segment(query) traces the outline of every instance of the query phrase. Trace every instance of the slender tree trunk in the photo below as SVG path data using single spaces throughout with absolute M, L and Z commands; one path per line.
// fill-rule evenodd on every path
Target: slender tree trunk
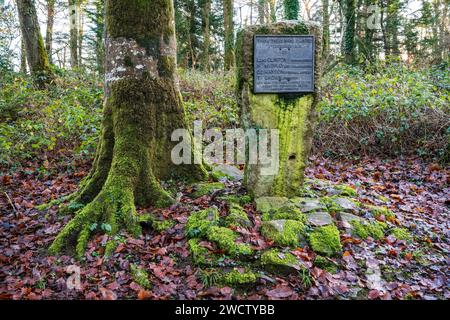
M 324 58 L 328 56 L 330 47 L 330 26 L 329 5 L 329 0 L 322 0 L 323 19 L 322 24 L 323 31 L 322 48 L 323 48 L 322 55 Z
M 83 4 L 83 0 L 77 0 L 77 4 L 78 24 L 77 22 L 78 30 L 78 66 L 81 67 L 83 63 L 82 58 L 83 47 L 84 29 L 84 15 L 82 6 Z
M 276 0 L 268 0 L 269 8 L 270 22 L 274 23 L 275 21 L 276 23 Z
M 233 11 L 233 6 L 234 0 L 223 0 L 224 18 L 225 43 L 225 53 L 224 64 L 225 70 L 229 70 L 233 67 L 234 63 L 234 34 Z
M 190 64 L 191 68 L 195 69 L 197 65 L 197 58 L 196 49 L 195 51 L 197 41 L 195 35 L 197 30 L 196 25 L 196 18 L 197 6 L 195 0 L 188 0 L 187 5 L 187 13 L 188 11 L 190 15 L 189 18 L 189 36 L 188 40 L 189 42 L 190 60 Z
M 355 61 L 355 21 L 356 23 L 355 8 L 356 0 L 340 0 L 341 6 L 343 6 L 344 16 L 344 23 L 345 25 L 343 41 L 343 51 L 345 62 L 348 64 L 353 64 Z
M 70 38 L 69 40 L 70 48 L 71 66 L 73 69 L 78 68 L 78 25 L 78 11 L 77 0 L 69 0 L 69 14 Z
M 299 0 L 284 0 L 284 18 L 287 20 L 296 20 L 298 19 L 299 9 Z
M 34 77 L 37 85 L 41 88 L 45 87 L 46 84 L 51 81 L 52 77 L 48 57 L 40 30 L 35 6 L 33 0 L 17 0 L 17 5 L 19 16 L 21 30 L 24 41 L 26 54 L 30 72 Z
M 105 102 L 101 137 L 91 172 L 83 182 L 79 192 L 72 197 L 72 204 L 86 204 L 64 228 L 58 235 L 50 248 L 50 252 L 57 253 L 68 247 L 73 247 L 71 240 L 76 239 L 76 252 L 79 257 L 83 255 L 94 225 L 108 224 L 111 228 L 108 232 L 110 239 L 123 228 L 135 236 L 140 232 L 135 205 L 164 207 L 173 202 L 172 198 L 160 185 L 158 180 L 172 176 L 177 178 L 204 179 L 206 174 L 201 165 L 174 165 L 171 159 L 171 152 L 175 143 L 170 141 L 173 130 L 186 128 L 184 112 L 178 85 L 176 70 L 176 41 L 174 25 L 174 12 L 172 0 L 106 0 L 106 41 Z M 109 255 L 116 246 L 112 240 L 106 245 L 105 256 Z
M 49 62 L 50 64 L 53 63 L 52 54 L 53 31 L 54 20 L 55 10 L 55 0 L 47 0 L 47 21 L 46 32 L 45 45 L 48 56 Z
M 96 0 L 95 5 L 96 9 L 95 18 L 96 27 L 95 28 L 95 33 L 96 37 L 95 44 L 96 58 L 97 70 L 99 74 L 104 74 L 104 53 L 105 55 L 104 40 L 104 0 Z
M 210 72 L 210 56 L 209 52 L 210 46 L 210 20 L 211 4 L 211 0 L 201 0 L 202 22 L 203 45 L 202 56 L 201 67 L 203 71 Z
M 258 0 L 258 23 L 260 24 L 264 24 L 265 22 L 265 12 L 266 0 Z

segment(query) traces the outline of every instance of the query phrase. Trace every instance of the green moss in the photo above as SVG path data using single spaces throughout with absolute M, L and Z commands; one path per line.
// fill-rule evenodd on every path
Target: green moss
M 332 273 L 336 273 L 338 269 L 337 268 L 336 264 L 331 261 L 327 258 L 319 255 L 317 255 L 314 261 L 314 266 L 316 266 L 321 269 L 325 270 L 328 272 Z
M 240 270 L 234 269 L 224 274 L 220 282 L 226 285 L 235 286 L 250 284 L 254 284 L 256 282 L 257 278 L 256 274 L 254 273 L 250 270 L 243 272 L 238 271 Z
M 354 233 L 361 238 L 364 239 L 368 238 L 369 236 L 375 239 L 380 239 L 384 237 L 385 230 L 388 226 L 384 223 L 380 222 L 365 223 L 354 220 L 349 223 L 353 226 L 354 230 Z
M 264 252 L 261 256 L 261 263 L 263 266 L 270 265 L 278 266 L 289 265 L 296 265 L 298 262 L 294 255 L 293 255 L 289 253 L 283 253 L 278 250 L 274 249 Z
M 209 194 L 215 191 L 220 190 L 225 188 L 225 184 L 218 182 L 214 183 L 202 183 L 195 185 L 194 189 L 196 190 L 191 194 L 192 199 L 193 198 L 198 198 L 205 195 Z
M 196 212 L 192 213 L 189 217 L 186 226 L 185 231 L 187 236 L 192 238 L 195 237 L 202 237 L 206 235 L 208 229 L 213 226 L 219 224 L 219 216 L 218 209 L 214 207 L 210 207 L 210 208 Z
M 239 205 L 243 206 L 247 204 L 252 203 L 252 198 L 248 195 L 240 195 L 242 196 L 236 195 L 228 195 L 224 196 L 218 197 L 219 200 L 225 201 L 230 204 L 234 203 Z
M 325 196 L 320 198 L 320 203 L 324 205 L 329 213 L 334 213 L 342 211 L 342 207 L 337 204 L 333 199 L 333 197 Z
M 175 225 L 175 221 L 171 220 L 165 220 L 159 221 L 161 220 L 156 220 L 152 222 L 152 227 L 155 231 L 160 232 L 165 231 L 171 228 Z
M 131 265 L 130 263 L 130 269 L 133 280 L 135 282 L 141 286 L 142 287 L 147 289 L 151 288 L 151 284 L 148 278 L 148 275 L 146 271 L 142 268 L 132 263 Z
M 249 255 L 253 252 L 250 246 L 246 244 L 239 244 L 235 242 L 238 236 L 235 232 L 230 229 L 223 227 L 212 226 L 208 228 L 206 236 L 209 241 L 216 243 L 219 248 L 223 250 L 228 254 L 232 256 Z
M 372 215 L 376 218 L 381 217 L 379 216 L 384 215 L 386 219 L 388 219 L 395 218 L 395 214 L 389 209 L 387 207 L 368 205 L 366 205 L 366 208 L 370 211 Z
M 320 227 L 313 230 L 309 236 L 309 239 L 312 249 L 316 252 L 330 256 L 335 254 L 341 251 L 342 247 L 340 241 L 340 237 L 338 229 L 333 225 L 327 225 L 329 226 Z
M 396 239 L 408 241 L 412 240 L 412 236 L 410 232 L 407 229 L 403 228 L 393 228 L 390 232 L 391 235 L 395 236 Z
M 301 210 L 294 205 L 290 205 L 288 206 L 284 206 L 280 209 L 272 210 L 269 212 L 265 213 L 261 216 L 263 221 L 278 220 L 282 219 L 291 220 L 296 220 L 301 222 L 306 223 L 307 219 L 306 215 L 301 212 Z
M 347 185 L 341 184 L 342 185 L 337 185 L 333 186 L 334 188 L 335 189 L 339 191 L 341 196 L 355 197 L 359 196 L 358 195 L 355 189 Z
M 224 220 L 224 225 L 227 227 L 235 227 L 239 226 L 244 227 L 249 227 L 251 226 L 251 222 L 247 215 L 247 214 L 240 205 L 235 204 L 231 204 L 230 207 L 229 212 L 227 216 Z
M 188 242 L 188 248 L 191 254 L 193 262 L 197 265 L 203 265 L 207 264 L 208 258 L 210 254 L 209 250 L 206 248 L 200 245 L 200 240 L 198 239 L 190 239 Z
M 261 230 L 261 234 L 266 238 L 271 241 L 280 246 L 289 246 L 296 247 L 300 245 L 301 236 L 305 234 L 305 226 L 302 222 L 294 220 L 285 220 L 281 230 L 274 226 L 273 222 L 266 221 L 262 223 Z

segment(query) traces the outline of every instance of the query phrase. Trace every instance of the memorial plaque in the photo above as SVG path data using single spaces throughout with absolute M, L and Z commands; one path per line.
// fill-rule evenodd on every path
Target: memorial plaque
M 254 35 L 254 93 L 291 93 L 314 92 L 314 36 L 288 35 Z

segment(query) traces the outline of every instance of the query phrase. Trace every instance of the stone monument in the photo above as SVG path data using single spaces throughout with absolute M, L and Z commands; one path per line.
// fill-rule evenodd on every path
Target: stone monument
M 307 158 L 311 148 L 315 107 L 319 99 L 319 90 L 317 84 L 320 76 L 321 29 L 319 25 L 300 21 L 284 21 L 272 24 L 249 26 L 240 31 L 237 36 L 236 51 L 237 95 L 242 124 L 245 129 L 278 129 L 278 149 L 279 163 L 277 171 L 269 175 L 264 169 L 266 164 L 259 163 L 248 163 L 248 156 L 245 173 L 245 183 L 249 191 L 254 197 L 269 196 L 280 196 L 291 197 L 296 196 L 302 186 Z

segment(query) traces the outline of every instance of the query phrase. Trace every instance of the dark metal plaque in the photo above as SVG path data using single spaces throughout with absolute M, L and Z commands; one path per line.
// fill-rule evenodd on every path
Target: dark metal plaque
M 291 93 L 314 92 L 314 36 L 284 35 L 254 35 L 254 93 Z

